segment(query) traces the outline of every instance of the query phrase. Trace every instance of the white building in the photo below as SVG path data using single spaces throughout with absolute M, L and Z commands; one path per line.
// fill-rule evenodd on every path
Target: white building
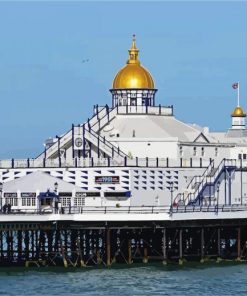
M 54 190 L 52 184 L 58 183 L 57 191 L 62 201 L 62 206 L 80 207 L 85 206 L 112 206 L 116 207 L 131 206 L 162 206 L 182 204 L 247 204 L 247 131 L 245 127 L 245 113 L 239 105 L 232 114 L 232 126 L 225 132 L 210 132 L 208 127 L 202 127 L 181 122 L 174 115 L 173 106 L 165 106 L 157 105 L 155 101 L 156 88 L 151 74 L 140 64 L 138 51 L 134 36 L 127 63 L 114 78 L 111 90 L 112 96 L 112 106 L 95 106 L 91 118 L 78 126 L 72 125 L 69 130 L 59 137 L 48 139 L 45 143 L 45 151 L 34 159 L 15 160 L 0 160 L 0 180 L 3 184 L 1 204 L 10 203 L 13 209 L 38 209 L 37 198 L 41 192 L 45 192 L 49 189 Z

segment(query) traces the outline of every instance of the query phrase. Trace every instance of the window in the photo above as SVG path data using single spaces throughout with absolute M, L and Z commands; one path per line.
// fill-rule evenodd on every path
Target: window
M 26 198 L 22 198 L 22 206 L 35 206 L 36 204 L 36 198 L 24 197 Z
M 29 198 L 26 198 L 27 202 L 27 206 L 31 206 L 31 198 L 27 197 Z
M 77 206 L 84 206 L 85 204 L 85 198 L 81 197 L 75 197 L 74 201 L 74 205 Z
M 215 147 L 215 156 L 218 156 L 218 149 L 219 148 Z
M 243 154 L 243 160 L 246 160 L 246 154 Z
M 183 155 L 183 147 L 181 146 L 179 148 L 179 152 L 181 158 Z
M 240 159 L 242 159 L 242 155 L 240 154 L 238 154 L 238 159 L 242 160 Z
M 71 204 L 71 198 L 69 197 L 62 197 L 61 200 L 61 205 L 64 207 L 72 205 Z
M 17 198 L 6 198 L 5 200 L 6 204 L 10 204 L 12 206 L 17 206 L 18 205 L 18 201 Z
M 204 151 L 204 147 L 202 147 L 201 150 L 201 156 L 204 156 L 205 152 Z
M 193 156 L 196 156 L 197 153 L 196 148 L 195 146 L 193 149 Z

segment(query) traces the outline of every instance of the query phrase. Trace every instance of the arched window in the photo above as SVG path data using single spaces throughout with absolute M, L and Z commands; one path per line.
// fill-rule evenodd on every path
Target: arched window
M 197 156 L 195 155 L 197 154 L 196 147 L 193 147 L 193 156 Z
M 203 146 L 201 149 L 201 156 L 204 156 L 205 153 L 204 148 Z

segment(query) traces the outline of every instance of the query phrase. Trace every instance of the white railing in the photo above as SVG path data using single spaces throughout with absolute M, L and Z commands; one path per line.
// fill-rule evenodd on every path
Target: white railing
M 169 106 L 168 107 L 150 106 L 117 106 L 117 113 L 120 114 L 142 114 L 159 115 L 163 115 L 172 116 L 173 114 L 173 107 Z
M 233 204 L 234 205 L 217 204 L 215 205 L 198 205 L 170 206 L 118 206 L 120 207 L 112 206 L 98 206 L 68 207 L 64 207 L 57 209 L 51 207 L 50 209 L 46 209 L 46 211 L 38 209 L 32 209 L 24 207 L 17 209 L 12 208 L 8 213 L 0 211 L 0 216 L 19 215 L 25 216 L 26 215 L 42 215 L 59 214 L 63 215 L 84 214 L 113 214 L 117 215 L 122 214 L 133 214 L 137 215 L 156 214 L 168 214 L 172 220 L 173 215 L 177 215 L 181 213 L 186 213 L 191 214 L 201 212 L 208 213 L 212 212 L 216 213 L 233 212 L 247 212 L 247 205 Z M 189 218 L 191 219 L 191 215 Z M 217 216 L 214 217 L 217 218 Z
M 183 161 L 181 166 L 181 159 L 157 158 L 133 158 L 123 157 L 120 155 L 109 158 L 75 158 L 70 160 L 68 159 L 61 158 L 61 162 L 59 159 L 24 159 L 0 160 L 0 168 L 6 169 L 15 168 L 31 168 L 54 167 L 93 167 L 102 166 L 109 167 L 113 166 L 128 167 L 126 166 L 135 167 L 163 167 L 167 168 L 171 167 L 176 168 L 192 168 L 190 167 L 199 168 L 204 168 L 208 165 L 210 160 L 206 160 L 201 162 L 197 162 L 196 160 L 192 162 L 186 162 L 187 166 Z M 109 147 L 106 148 L 110 151 Z

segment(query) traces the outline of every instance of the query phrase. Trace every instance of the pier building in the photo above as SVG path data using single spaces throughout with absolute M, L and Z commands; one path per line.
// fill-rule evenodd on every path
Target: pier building
M 181 264 L 185 258 L 189 259 L 198 258 L 203 262 L 206 258 L 236 258 L 240 260 L 246 257 L 247 238 L 245 232 L 247 220 L 247 133 L 245 125 L 245 113 L 242 107 L 238 104 L 231 115 L 232 121 L 229 129 L 223 132 L 211 132 L 209 128 L 183 122 L 176 118 L 174 106 L 163 106 L 156 102 L 157 89 L 152 75 L 141 63 L 134 35 L 126 65 L 117 72 L 110 89 L 112 101 L 104 106 L 94 105 L 91 116 L 78 125 L 72 124 L 64 134 L 45 140 L 45 150 L 34 158 L 0 160 L 0 265 L 47 265 L 82 266 L 102 264 L 109 266 L 116 262 L 130 263 L 137 261 L 161 260 L 165 264 L 170 260 L 177 260 Z

